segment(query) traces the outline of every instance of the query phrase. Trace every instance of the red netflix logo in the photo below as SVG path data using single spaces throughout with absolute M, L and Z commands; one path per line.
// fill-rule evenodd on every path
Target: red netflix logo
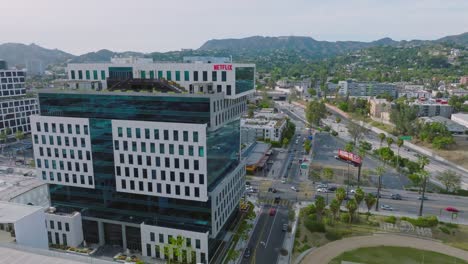
M 232 71 L 232 65 L 220 64 L 214 64 L 216 65 L 212 65 L 214 66 L 214 70 L 216 71 L 221 70 L 227 70 Z

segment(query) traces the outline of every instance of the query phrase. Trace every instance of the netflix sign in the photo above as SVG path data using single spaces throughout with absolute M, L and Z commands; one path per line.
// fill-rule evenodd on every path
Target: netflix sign
M 232 71 L 232 65 L 226 64 L 216 64 L 214 65 L 213 66 L 215 71 L 222 70 Z

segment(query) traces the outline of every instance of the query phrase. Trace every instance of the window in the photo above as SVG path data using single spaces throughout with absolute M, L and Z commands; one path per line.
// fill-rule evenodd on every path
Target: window
M 52 132 L 55 133 L 56 133 L 56 125 L 54 122 L 52 125 Z
M 103 70 L 101 70 L 101 79 L 104 80 L 106 79 L 105 71 Z
M 180 186 L 178 185 L 175 186 L 175 191 L 176 195 L 180 195 Z
M 82 70 L 78 70 L 78 79 L 82 80 L 83 79 L 83 75 Z
M 180 81 L 180 71 L 175 71 L 175 75 L 176 81 Z
M 179 163 L 179 159 L 177 158 L 175 158 L 174 161 L 174 166 L 177 170 L 180 166 Z
M 183 141 L 186 142 L 188 141 L 188 131 L 183 131 Z
M 71 70 L 71 79 L 74 80 L 76 78 L 75 73 L 75 71 L 73 70 Z
M 190 71 L 184 71 L 184 81 L 190 81 L 189 74 L 190 76 L 189 72 Z
M 88 70 L 85 71 L 86 75 L 86 79 L 89 80 L 90 80 L 90 71 Z
M 194 188 L 195 197 L 199 197 L 199 188 L 197 187 Z
M 174 144 L 169 144 L 169 154 L 173 155 L 174 153 Z
M 163 132 L 164 136 L 164 140 L 169 140 L 169 131 L 168 130 L 164 130 Z
M 173 139 L 174 141 L 178 141 L 178 135 L 179 135 L 177 130 L 174 130 L 173 133 Z
M 155 143 L 150 143 L 150 151 L 151 153 L 155 153 Z
M 168 168 L 170 167 L 170 159 L 166 157 L 165 160 L 165 167 Z
M 69 232 L 70 231 L 69 224 L 70 223 L 65 223 L 65 231 Z
M 217 92 L 220 93 L 222 92 L 222 85 L 217 85 Z
M 71 124 L 67 124 L 67 126 L 68 134 L 72 134 L 72 125 Z
M 158 129 L 154 129 L 154 139 L 159 140 L 159 130 Z
M 156 157 L 155 164 L 156 162 L 156 167 L 160 167 L 160 157 Z
M 199 170 L 199 161 L 198 160 L 194 160 L 194 170 Z
M 140 191 L 144 191 L 144 183 L 140 181 L 139 184 L 139 189 Z
M 201 146 L 198 148 L 199 152 L 199 157 L 204 157 L 204 148 L 205 147 Z
M 93 78 L 94 80 L 98 80 L 98 71 L 97 70 L 93 70 Z
M 141 129 L 140 128 L 136 128 L 136 138 L 141 138 Z
M 196 81 L 194 82 L 198 81 L 198 71 L 194 71 L 193 74 L 193 81 Z
M 201 243 L 199 239 L 197 239 L 195 240 L 196 244 L 195 247 L 198 249 L 202 248 L 201 247 Z
M 208 75 L 207 71 L 203 71 L 202 73 L 202 77 L 204 82 L 208 81 Z
M 146 128 L 145 131 L 145 139 L 150 139 L 150 130 Z
M 194 182 L 194 174 L 193 173 L 189 173 L 189 182 L 193 184 Z
M 163 234 L 159 234 L 159 243 L 164 243 L 164 235 Z
M 50 229 L 54 229 L 54 221 L 52 220 L 50 220 L 50 225 L 49 223 Z
M 231 95 L 231 85 L 227 85 L 227 95 Z
M 130 183 L 130 189 L 133 190 L 135 189 L 135 185 L 133 180 L 131 180 Z
M 62 230 L 62 223 L 59 221 L 57 221 L 57 226 L 58 230 Z
M 204 184 L 204 174 L 199 174 L 199 184 Z
M 221 75 L 221 80 L 222 82 L 226 82 L 227 77 L 226 76 L 226 71 L 222 71 L 221 73 L 222 77 Z
M 140 145 L 141 149 L 141 152 L 146 152 L 146 143 L 145 142 L 141 142 L 141 147 Z
M 154 180 L 156 180 L 157 176 L 156 178 L 156 170 L 151 170 L 152 178 Z
M 162 79 L 163 77 L 163 71 L 158 71 L 158 79 Z
M 150 73 L 150 79 L 154 79 L 155 75 L 153 70 L 151 70 Z
M 142 79 L 146 79 L 146 71 L 143 71 L 143 69 L 140 73 L 140 78 Z
M 118 137 L 123 137 L 123 131 L 122 127 L 118 127 Z
M 180 172 L 179 175 L 179 181 L 183 183 L 185 182 L 185 174 L 182 172 Z
M 217 81 L 217 71 L 212 71 L 212 81 L 215 82 Z
M 190 187 L 189 186 L 185 186 L 185 196 L 190 196 Z
M 165 152 L 164 144 L 162 143 L 161 142 L 159 146 L 160 152 L 160 154 L 164 154 Z
M 127 134 L 127 137 L 130 138 L 132 137 L 132 133 L 131 128 L 127 128 L 126 130 Z
M 57 232 L 55 232 L 55 240 L 56 244 L 60 244 L 59 235 L 59 233 Z
M 122 179 L 121 182 L 122 189 L 126 189 L 126 180 Z
M 170 184 L 166 184 L 166 194 L 171 194 L 171 185 Z
M 178 148 L 178 154 L 180 155 L 184 155 L 184 146 L 183 145 L 179 145 Z
M 173 72 L 169 71 L 166 71 L 166 76 L 167 80 L 170 80 L 168 81 L 172 80 L 172 76 L 171 73 Z
M 189 156 L 193 156 L 194 154 L 194 147 L 190 145 L 189 148 Z
M 128 151 L 128 142 L 127 141 L 123 141 L 123 149 L 124 151 Z
M 60 133 L 64 133 L 64 124 L 59 124 Z
M 195 131 L 193 133 L 193 142 L 198 142 L 198 133 L 199 132 Z
M 152 256 L 152 246 L 150 244 L 146 244 L 147 257 L 148 256 Z
M 153 192 L 153 186 L 151 182 L 149 182 L 147 183 L 148 191 L 149 192 Z
M 132 141 L 132 151 L 136 152 L 137 150 L 137 142 L 136 141 Z
M 162 192 L 162 188 L 161 185 L 162 187 L 161 183 L 157 183 L 157 192 L 160 193 Z

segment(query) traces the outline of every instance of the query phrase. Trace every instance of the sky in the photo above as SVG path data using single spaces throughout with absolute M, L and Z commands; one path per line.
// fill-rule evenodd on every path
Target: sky
M 455 35 L 468 31 L 468 0 L 229 0 L 74 0 L 0 0 L 0 43 L 15 42 L 28 44 L 34 43 L 47 48 L 56 48 L 77 55 L 106 48 L 115 51 L 136 51 L 145 52 L 179 50 L 183 48 L 197 49 L 206 41 L 211 39 L 240 38 L 257 35 L 264 36 L 308 36 L 318 40 L 336 41 L 341 40 L 370 41 L 388 37 L 396 40 L 427 39 L 435 39 L 449 35 Z

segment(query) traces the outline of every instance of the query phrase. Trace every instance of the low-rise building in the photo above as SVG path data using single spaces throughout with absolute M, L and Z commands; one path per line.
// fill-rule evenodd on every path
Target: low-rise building
M 468 90 L 462 89 L 449 89 L 448 92 L 451 96 L 464 96 L 468 95 Z
M 60 212 L 56 212 L 56 210 L 53 206 L 45 210 L 45 221 L 47 230 L 48 242 L 50 244 L 61 245 L 75 247 L 79 246 L 84 240 L 83 234 L 82 223 L 82 218 L 79 212 L 66 213 Z
M 453 110 L 452 106 L 448 105 L 447 101 L 439 99 L 435 99 L 437 100 L 418 100 L 412 103 L 412 105 L 417 106 L 419 109 L 418 116 L 421 117 L 444 116 L 442 117 L 450 118 L 451 115 Z
M 468 85 L 468 76 L 462 76 L 460 79 L 460 84 L 464 85 Z
M 385 99 L 379 99 L 371 98 L 370 100 L 369 98 L 370 110 L 370 114 L 373 118 L 380 119 L 387 122 L 389 121 L 389 119 L 391 108 L 391 102 L 389 102 Z
M 255 139 L 265 140 L 273 142 L 280 142 L 282 138 L 282 134 L 286 126 L 286 119 L 275 120 L 271 119 L 263 118 L 249 118 L 241 120 L 241 126 L 244 131 L 249 130 L 255 131 Z M 251 131 L 246 133 L 252 133 Z
M 396 85 L 388 83 L 366 82 L 356 82 L 352 80 L 348 80 L 346 81 L 340 81 L 338 84 L 338 93 L 342 95 L 357 96 L 376 96 L 388 94 L 394 98 L 398 97 L 397 96 L 397 92 Z
M 456 113 L 458 114 L 453 114 L 451 115 L 451 119 L 452 121 L 457 123 L 467 128 L 468 128 L 468 113 Z
M 444 124 L 447 128 L 452 134 L 464 134 L 468 129 L 468 128 L 452 120 L 442 116 L 433 116 L 431 117 L 423 117 L 419 118 L 424 122 L 427 123 L 431 123 L 436 122 Z
M 28 205 L 32 205 L 45 207 L 49 206 L 48 190 L 47 185 L 38 179 L 34 176 L 25 176 L 13 173 L 10 173 L 2 167 L 0 171 L 0 201 L 11 202 Z

